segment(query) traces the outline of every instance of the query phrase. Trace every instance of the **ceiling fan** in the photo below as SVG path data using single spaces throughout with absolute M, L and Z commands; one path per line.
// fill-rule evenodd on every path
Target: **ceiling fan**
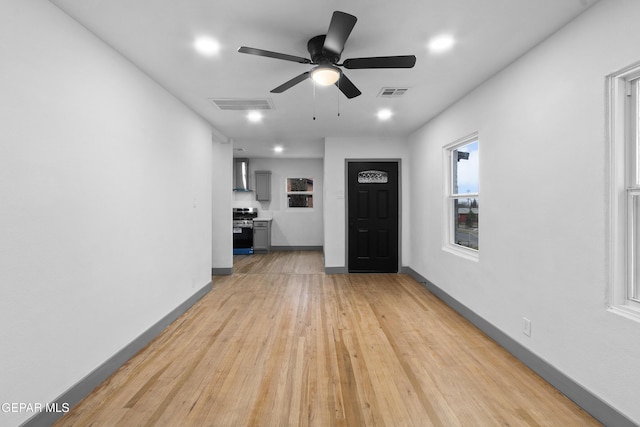
M 318 35 L 309 40 L 307 46 L 311 59 L 275 52 L 243 46 L 239 48 L 237 52 L 307 64 L 316 65 L 316 67 L 297 76 L 272 90 L 271 93 L 281 93 L 300 83 L 308 78 L 312 78 L 316 83 L 326 86 L 335 84 L 346 97 L 350 99 L 358 96 L 362 93 L 347 77 L 338 66 L 348 69 L 405 68 L 411 68 L 415 65 L 416 59 L 414 55 L 370 57 L 346 59 L 343 63 L 338 63 L 346 42 L 357 21 L 355 16 L 336 10 L 333 15 L 326 35 Z

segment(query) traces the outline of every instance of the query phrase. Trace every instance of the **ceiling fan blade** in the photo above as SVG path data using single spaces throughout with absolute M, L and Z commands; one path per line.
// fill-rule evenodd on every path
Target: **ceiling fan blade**
M 346 97 L 350 99 L 359 96 L 361 93 L 359 89 L 352 83 L 350 79 L 348 79 L 344 73 L 342 73 L 339 79 L 335 84 L 342 92 Z
M 248 47 L 243 46 L 238 49 L 238 52 L 243 53 L 272 58 L 307 64 L 312 63 L 309 59 L 301 57 L 275 52 L 259 49 Z
M 357 20 L 355 16 L 339 11 L 334 11 L 325 39 L 323 49 L 339 56 L 342 52 L 345 44 Z
M 288 81 L 281 85 L 270 91 L 272 93 L 281 93 L 296 85 L 301 82 L 305 80 L 310 77 L 310 72 L 308 71 L 306 72 L 301 74 Z
M 417 58 L 413 55 L 406 55 L 404 56 L 371 57 L 363 58 L 354 58 L 345 60 L 342 65 L 348 69 L 365 69 L 388 68 L 412 68 L 415 64 Z

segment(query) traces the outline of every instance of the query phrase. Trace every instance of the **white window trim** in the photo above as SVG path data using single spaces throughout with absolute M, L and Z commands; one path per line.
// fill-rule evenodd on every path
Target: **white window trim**
M 632 299 L 630 294 L 634 276 L 632 258 L 636 256 L 632 234 L 634 230 L 632 219 L 634 212 L 631 202 L 634 195 L 640 194 L 640 188 L 637 179 L 633 179 L 636 185 L 631 185 L 632 175 L 640 172 L 640 163 L 637 158 L 637 153 L 631 152 L 634 144 L 631 138 L 631 131 L 637 132 L 637 121 L 630 113 L 631 81 L 640 78 L 640 62 L 608 75 L 606 79 L 607 107 L 606 113 L 607 133 L 607 197 L 608 209 L 606 245 L 607 249 L 607 307 L 609 311 L 640 322 L 640 302 Z M 636 286 L 640 286 L 636 280 Z
M 444 209 L 443 216 L 443 244 L 442 249 L 447 252 L 454 254 L 471 261 L 479 262 L 479 250 L 472 249 L 453 243 L 455 234 L 454 223 L 451 219 L 454 213 L 453 210 L 452 196 L 458 196 L 462 194 L 452 194 L 451 190 L 453 181 L 452 155 L 453 151 L 462 146 L 466 145 L 479 139 L 478 133 L 474 132 L 443 147 L 443 154 L 444 176 L 443 180 L 444 186 L 443 193 L 444 197 L 443 202 Z M 479 198 L 479 193 L 464 193 L 463 196 L 468 197 Z M 478 229 L 478 237 L 480 237 L 480 232 Z

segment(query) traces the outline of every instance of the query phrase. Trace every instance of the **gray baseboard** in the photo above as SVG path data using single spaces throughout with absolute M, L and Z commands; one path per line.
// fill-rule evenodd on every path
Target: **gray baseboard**
M 218 275 L 222 276 L 225 275 L 232 275 L 233 273 L 233 267 L 229 267 L 231 268 L 212 268 L 212 274 L 213 276 Z
M 95 369 L 52 402 L 56 404 L 58 408 L 63 408 L 63 404 L 67 404 L 72 408 L 125 363 L 143 348 L 175 320 L 209 292 L 212 288 L 212 281 L 203 287 L 139 336 L 117 353 Z M 65 414 L 61 412 L 48 412 L 44 411 L 34 415 L 20 426 L 23 427 L 49 427 Z
M 623 426 L 637 427 L 637 424 L 586 389 L 553 366 L 538 356 L 477 314 L 409 267 L 403 267 L 402 272 L 411 276 L 449 306 L 477 327 L 522 362 L 599 421 L 607 426 L 625 427 Z
M 271 250 L 274 251 L 321 251 L 323 250 L 323 246 L 271 246 Z
M 348 274 L 349 272 L 348 268 L 346 267 L 325 267 L 325 274 Z

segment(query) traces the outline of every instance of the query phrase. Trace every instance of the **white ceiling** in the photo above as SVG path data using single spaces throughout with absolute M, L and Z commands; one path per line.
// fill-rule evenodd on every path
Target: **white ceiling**
M 410 134 L 455 101 L 553 33 L 598 0 L 324 0 L 315 2 L 296 0 L 50 0 L 127 58 L 208 121 L 238 147 L 244 148 L 243 157 L 271 157 L 274 144 L 285 146 L 283 157 L 322 157 L 324 136 L 392 136 Z M 415 54 L 418 59 L 413 69 L 344 70 L 363 94 L 349 101 L 335 86 L 315 89 L 309 79 L 280 94 L 271 94 L 270 90 L 299 74 L 310 69 L 309 65 L 238 53 L 237 48 L 243 45 L 308 58 L 306 43 L 313 36 L 325 34 L 334 9 L 355 15 L 359 19 L 346 44 L 341 60 L 360 57 Z M 263 121 L 254 125 L 246 120 L 246 112 L 222 111 L 211 102 L 210 98 L 253 99 L 271 99 L 274 109 L 266 112 Z M 193 47 L 194 38 L 208 34 L 222 45 L 219 54 L 212 57 L 201 56 Z M 430 39 L 444 33 L 453 35 L 457 41 L 451 52 L 431 54 L 426 46 Z M 377 96 L 383 87 L 410 88 L 403 97 L 385 100 Z M 394 114 L 387 122 L 379 122 L 374 114 L 382 107 L 391 108 Z

